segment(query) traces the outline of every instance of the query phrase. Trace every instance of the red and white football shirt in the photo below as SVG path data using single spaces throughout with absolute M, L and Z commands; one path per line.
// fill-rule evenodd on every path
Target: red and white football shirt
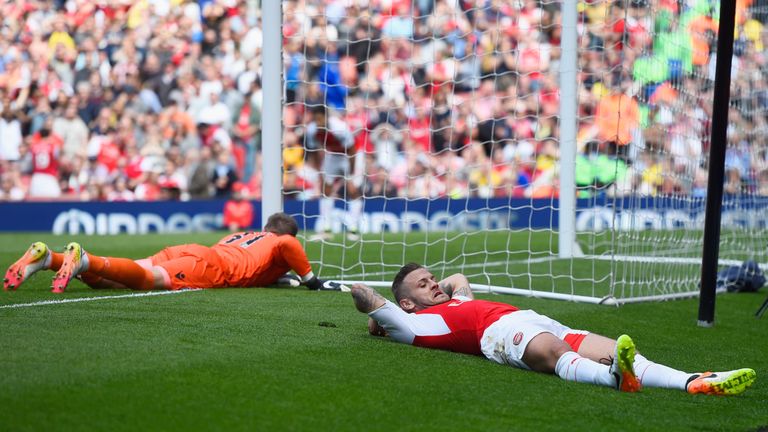
M 368 314 L 387 330 L 390 337 L 396 341 L 423 347 L 440 349 L 481 356 L 481 339 L 486 329 L 502 317 L 517 311 L 516 307 L 503 303 L 481 300 L 475 300 L 461 296 L 456 296 L 448 302 L 433 306 L 410 315 L 388 300 L 383 306 Z

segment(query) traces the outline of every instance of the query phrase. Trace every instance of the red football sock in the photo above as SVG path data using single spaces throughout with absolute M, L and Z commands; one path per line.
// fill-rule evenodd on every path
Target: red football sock
M 143 290 L 149 290 L 154 288 L 154 275 L 151 271 L 141 266 L 134 261 L 126 258 L 104 257 L 88 254 L 89 266 L 87 273 L 100 276 L 106 279 L 120 283 L 132 289 Z

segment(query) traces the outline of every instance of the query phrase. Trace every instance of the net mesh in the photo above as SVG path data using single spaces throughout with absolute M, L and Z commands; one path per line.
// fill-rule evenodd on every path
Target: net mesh
M 618 144 L 615 183 L 606 190 L 607 207 L 594 206 L 593 211 L 603 211 L 610 235 L 595 235 L 589 242 L 588 251 L 610 262 L 613 293 L 616 297 L 638 297 L 696 291 L 700 276 L 705 202 L 708 172 L 719 9 L 715 4 L 707 2 L 672 3 L 643 1 L 634 3 L 606 3 L 599 15 L 605 17 L 603 32 L 613 32 L 613 40 L 620 48 L 616 57 L 621 69 L 609 68 L 595 82 L 612 84 L 604 88 L 592 86 L 590 97 L 598 98 L 595 112 L 596 124 L 605 123 L 613 127 L 597 128 L 597 145 Z M 736 265 L 749 258 L 764 264 L 766 260 L 766 228 L 758 216 L 764 205 L 762 180 L 764 143 L 765 106 L 745 90 L 764 87 L 763 61 L 754 57 L 763 50 L 761 37 L 750 33 L 750 28 L 760 24 L 762 6 L 745 3 L 738 5 L 732 91 L 727 147 L 725 194 L 720 249 L 721 264 Z M 602 29 L 586 26 L 586 37 L 591 45 Z M 601 136 L 600 130 L 610 132 L 609 136 Z
M 584 257 L 558 258 L 558 205 L 561 141 L 558 113 L 562 3 L 551 1 L 306 1 L 283 1 L 284 65 L 286 87 L 284 111 L 284 194 L 301 202 L 299 216 L 308 216 L 307 249 L 324 276 L 389 282 L 401 265 L 412 260 L 428 265 L 438 278 L 462 271 L 478 286 L 510 287 L 569 296 L 634 298 L 696 291 L 700 269 L 718 9 L 707 1 L 591 1 L 578 3 L 576 182 L 577 192 L 577 240 Z M 766 193 L 765 114 L 764 6 L 740 1 L 730 119 L 721 257 L 729 263 L 749 259 L 765 262 L 766 231 L 761 214 Z

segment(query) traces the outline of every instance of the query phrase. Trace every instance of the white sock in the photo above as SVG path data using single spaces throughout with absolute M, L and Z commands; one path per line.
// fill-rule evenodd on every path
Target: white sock
M 634 364 L 635 373 L 643 386 L 686 390 L 686 385 L 691 374 L 673 369 L 663 365 L 652 362 L 647 359 L 640 354 L 636 354 Z
M 49 250 L 49 252 L 45 258 L 44 258 L 42 266 L 43 269 L 51 269 L 52 259 L 53 252 L 50 252 Z
M 359 198 L 349 201 L 349 207 L 348 218 L 346 224 L 349 230 L 355 232 L 359 231 L 360 218 L 362 213 L 363 207 L 363 200 Z
M 573 350 L 563 355 L 559 358 L 555 368 L 556 374 L 561 378 L 567 381 L 572 381 L 607 386 L 615 388 L 617 384 L 615 378 L 610 372 L 610 367 L 581 356 Z
M 83 251 L 81 259 L 81 271 L 80 273 L 84 272 L 88 270 L 90 266 L 90 262 L 88 254 L 84 251 Z
M 330 231 L 332 226 L 332 221 L 334 206 L 334 198 L 324 197 L 320 199 L 319 206 L 319 211 L 320 215 L 319 220 L 317 226 L 317 231 Z

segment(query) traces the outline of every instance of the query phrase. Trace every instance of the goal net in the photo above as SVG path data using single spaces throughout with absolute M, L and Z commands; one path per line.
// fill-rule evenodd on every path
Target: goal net
M 705 0 L 682 2 L 651 0 L 560 2 L 544 0 L 487 1 L 351 0 L 323 1 L 283 1 L 283 190 L 286 210 L 303 222 L 308 255 L 323 276 L 387 285 L 403 263 L 414 261 L 427 265 L 438 279 L 459 271 L 468 276 L 475 289 L 592 302 L 610 301 L 627 302 L 697 294 L 700 271 L 717 30 L 718 6 Z M 720 254 L 722 264 L 740 264 L 746 258 L 766 263 L 765 195 L 768 191 L 765 119 L 768 92 L 764 77 L 764 10 L 747 0 L 739 3 Z

